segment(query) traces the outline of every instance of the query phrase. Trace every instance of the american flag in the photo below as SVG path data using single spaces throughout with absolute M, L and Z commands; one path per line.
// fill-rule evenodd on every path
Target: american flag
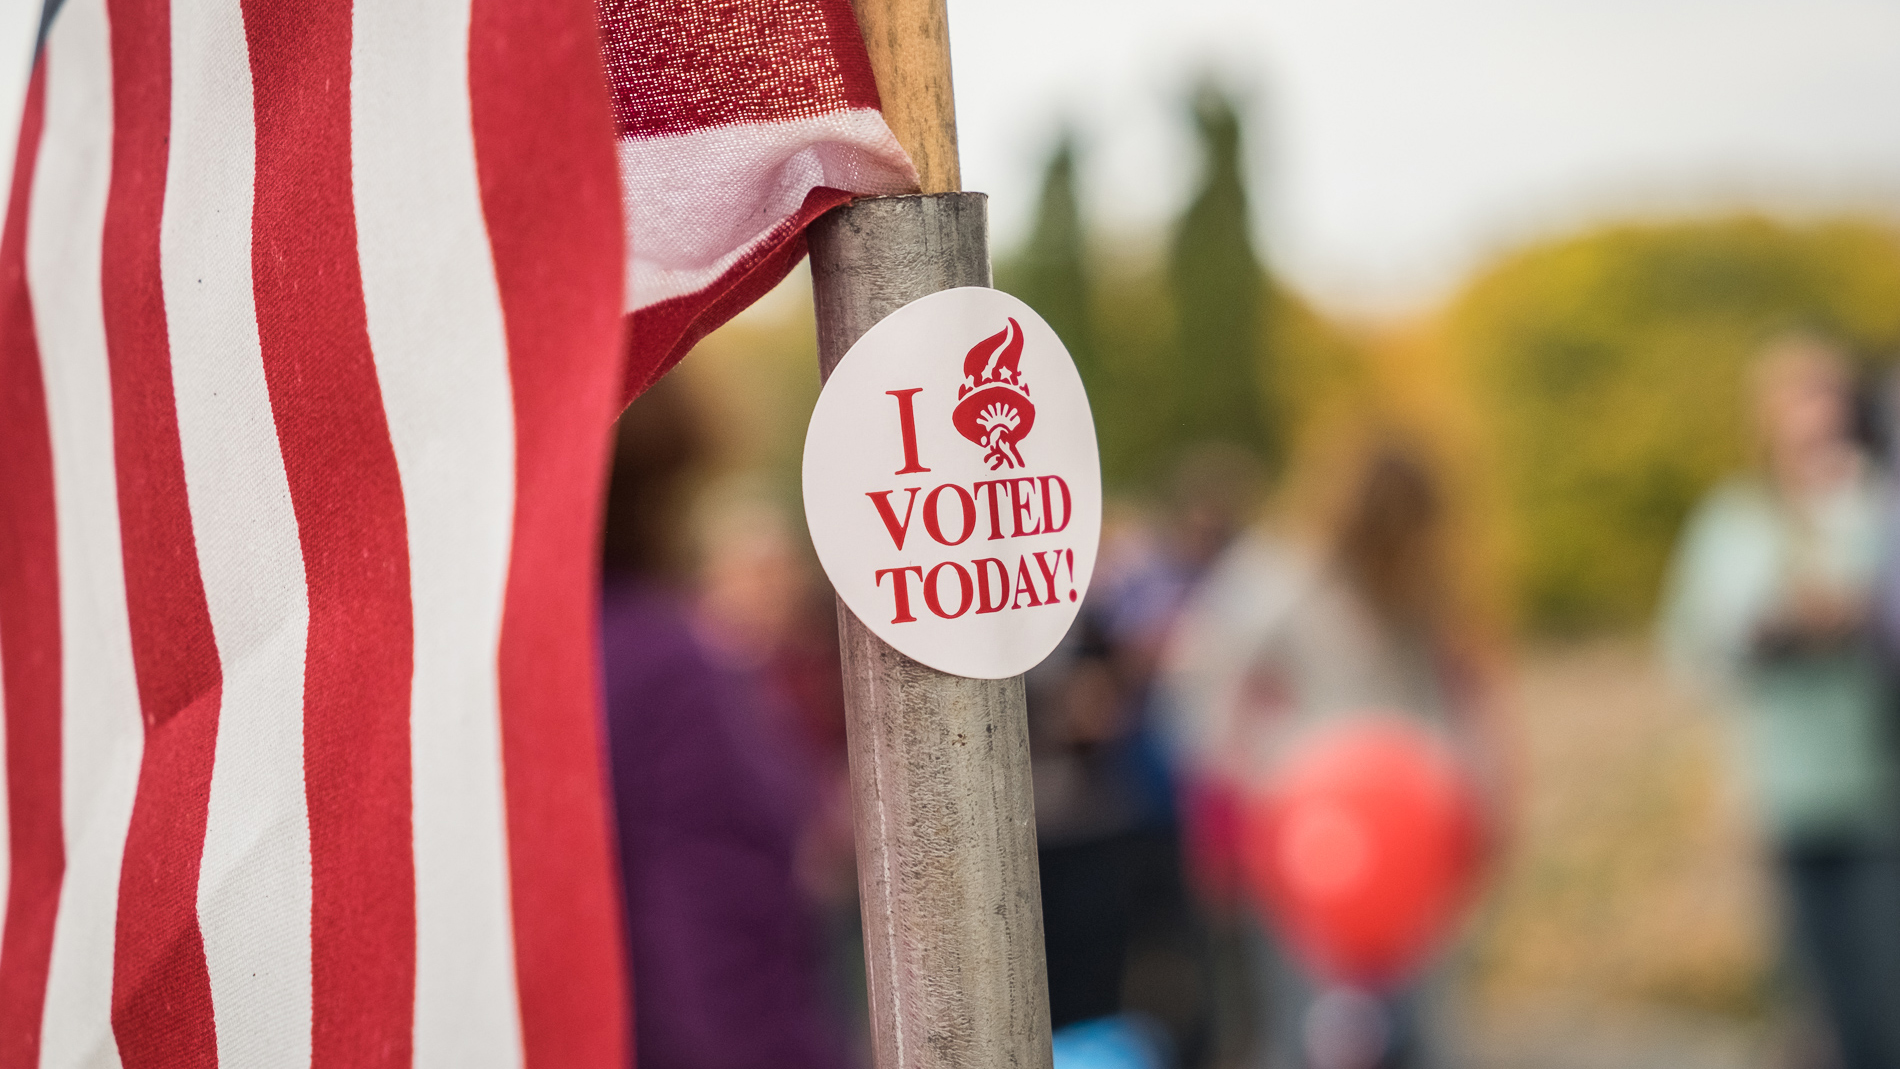
M 855 192 L 900 192 L 914 176 L 877 112 L 875 90 L 846 0 L 437 0 L 69 0 L 51 5 L 31 70 L 0 249 L 0 709 L 5 721 L 0 859 L 0 1066 L 623 1066 L 628 1004 L 595 703 L 595 531 L 608 425 L 622 403 L 793 266 L 806 221 Z

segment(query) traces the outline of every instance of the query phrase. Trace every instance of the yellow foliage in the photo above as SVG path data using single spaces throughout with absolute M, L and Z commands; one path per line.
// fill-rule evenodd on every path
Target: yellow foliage
M 1818 330 L 1847 343 L 1871 362 L 1884 362 L 1900 342 L 1900 235 L 1877 223 L 1848 219 L 1800 226 L 1746 215 L 1707 221 L 1611 227 L 1525 249 L 1484 272 L 1453 302 L 1438 326 L 1439 343 L 1472 388 L 1484 448 L 1504 492 L 1518 602 L 1532 624 L 1544 629 L 1571 630 L 1634 625 L 1646 619 L 1674 536 L 1686 511 L 1713 482 L 1747 462 L 1749 437 L 1741 395 L 1743 368 L 1765 336 L 1791 328 Z

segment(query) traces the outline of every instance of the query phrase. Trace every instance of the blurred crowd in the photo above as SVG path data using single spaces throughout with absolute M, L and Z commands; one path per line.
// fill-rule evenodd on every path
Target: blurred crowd
M 1182 456 L 1163 502 L 1121 509 L 1108 524 L 1096 580 L 1066 641 L 1027 681 L 1051 1014 L 1060 1065 L 1142 1067 L 1267 1064 L 1345 1069 L 1430 1063 L 1437 962 L 1473 895 L 1494 828 L 1497 744 L 1486 725 L 1491 653 L 1459 615 L 1443 561 L 1442 499 L 1424 452 L 1394 437 L 1368 434 L 1330 473 L 1341 489 L 1322 520 L 1297 533 L 1263 521 L 1268 484 L 1260 461 L 1237 447 L 1203 446 Z M 782 505 L 755 488 L 703 493 L 706 430 L 689 393 L 669 379 L 632 406 L 618 430 L 604 545 L 602 643 L 642 1065 L 848 1067 L 863 1059 L 863 979 L 832 599 Z
M 1111 506 L 1096 577 L 1070 635 L 1027 680 L 1045 937 L 1057 1069 L 1379 1069 L 1461 1064 L 1453 998 L 1471 919 L 1509 831 L 1520 787 L 1505 686 L 1506 642 L 1476 606 L 1452 552 L 1449 496 L 1431 449 L 1389 428 L 1369 424 L 1277 481 L 1253 453 L 1225 444 L 1183 449 L 1156 498 Z M 619 424 L 604 549 L 602 637 L 641 1064 L 652 1069 L 770 1066 L 865 1069 L 864 987 L 833 601 L 785 502 L 757 484 L 705 490 L 707 432 L 690 392 L 667 379 L 637 402 Z M 1889 464 L 1900 386 L 1866 387 L 1846 354 L 1818 336 L 1784 335 L 1764 346 L 1748 379 L 1758 460 L 1715 488 L 1687 522 L 1663 592 L 1659 635 L 1667 664 L 1725 709 L 1781 890 L 1784 970 L 1826 1035 L 1815 1064 L 1860 1069 L 1900 1066 L 1900 824 L 1892 734 L 1900 674 L 1900 503 Z M 1286 505 L 1291 481 L 1315 490 Z

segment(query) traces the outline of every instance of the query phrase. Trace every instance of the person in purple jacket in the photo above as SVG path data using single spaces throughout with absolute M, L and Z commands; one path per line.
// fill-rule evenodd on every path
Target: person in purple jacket
M 693 598 L 680 565 L 686 482 L 701 446 L 687 401 L 675 384 L 664 381 L 628 410 L 618 431 L 604 538 L 601 620 L 605 708 L 626 901 L 637 1063 L 643 1069 L 836 1069 L 850 1065 L 843 1021 L 830 1001 L 821 929 L 796 877 L 799 840 L 816 801 L 811 773 L 765 679 L 720 658 L 695 634 Z

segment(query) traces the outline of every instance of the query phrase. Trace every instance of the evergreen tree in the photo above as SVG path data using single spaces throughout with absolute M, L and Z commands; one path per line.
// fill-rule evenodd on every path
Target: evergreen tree
M 1139 373 L 1156 360 L 1138 345 L 1132 350 L 1099 320 L 1103 310 L 1095 304 L 1098 279 L 1089 262 L 1090 251 L 1076 187 L 1077 149 L 1074 135 L 1064 131 L 1053 146 L 1045 168 L 1041 191 L 1028 239 L 1011 257 L 997 265 L 997 285 L 1034 307 L 1064 341 L 1088 392 L 1100 443 L 1105 477 L 1115 484 L 1148 467 L 1141 459 L 1154 452 L 1158 430 L 1164 435 L 1169 412 L 1156 412 Z M 1150 300 L 1142 310 L 1153 314 Z
M 1091 283 L 1086 262 L 1087 249 L 1076 186 L 1076 148 L 1073 136 L 1065 132 L 1058 140 L 1046 166 L 1035 218 L 1027 243 L 1001 271 L 1001 286 L 1035 308 L 1063 340 L 1091 391 L 1101 385 L 1099 359 L 1095 351 L 1090 309 Z
M 1208 83 L 1197 92 L 1192 109 L 1204 156 L 1201 185 L 1174 232 L 1166 272 L 1175 312 L 1175 367 L 1171 370 L 1173 417 L 1181 434 L 1192 440 L 1228 442 L 1256 451 L 1275 470 L 1284 459 L 1279 407 L 1267 385 L 1264 364 L 1269 291 L 1267 274 L 1253 248 L 1243 165 L 1241 117 L 1233 97 Z

